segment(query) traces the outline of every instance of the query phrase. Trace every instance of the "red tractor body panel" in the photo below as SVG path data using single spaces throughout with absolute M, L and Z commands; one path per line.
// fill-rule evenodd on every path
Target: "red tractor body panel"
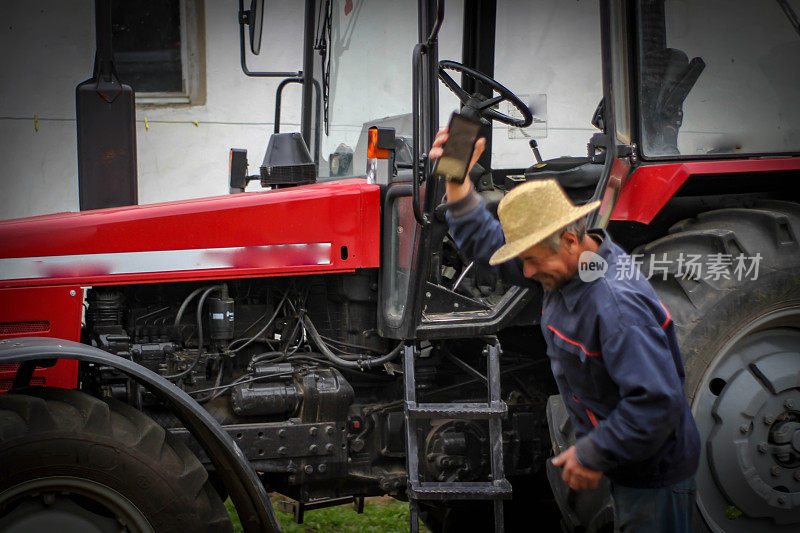
M 52 286 L 44 287 L 8 288 L 0 289 L 0 342 L 8 338 L 28 336 L 52 337 L 74 341 L 80 341 L 83 302 L 83 289 L 79 286 Z M 61 359 L 51 368 L 37 368 L 34 372 L 31 384 L 68 388 L 76 388 L 77 382 L 78 360 Z M 8 390 L 13 382 L 19 363 L 0 364 L 0 393 Z
M 800 169 L 800 158 L 773 158 L 687 162 L 645 165 L 638 167 L 625 183 L 612 213 L 611 220 L 622 221 L 635 221 L 648 225 L 658 213 L 690 176 L 701 175 L 759 173 Z
M 80 341 L 84 286 L 347 272 L 379 266 L 380 238 L 380 186 L 368 184 L 361 178 L 284 189 L 140 206 L 104 209 L 78 213 L 63 213 L 0 222 L 0 339 L 34 335 Z M 52 367 L 35 370 L 32 384 L 72 388 L 76 387 L 78 362 L 64 359 Z M 17 365 L 0 368 L 0 391 L 7 390 L 13 381 Z
M 285 189 L 140 206 L 105 209 L 79 213 L 67 213 L 0 222 L 0 287 L 59 285 L 100 285 L 342 272 L 379 267 L 380 193 L 378 185 L 368 185 L 364 179 L 352 179 Z

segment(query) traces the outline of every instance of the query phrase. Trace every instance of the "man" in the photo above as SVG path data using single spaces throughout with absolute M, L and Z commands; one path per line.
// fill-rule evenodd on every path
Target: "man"
M 599 202 L 574 207 L 555 180 L 537 180 L 515 187 L 498 206 L 499 223 L 486 211 L 481 198 L 473 189 L 469 178 L 462 184 L 447 182 L 448 220 L 453 237 L 461 250 L 473 259 L 495 266 L 499 274 L 513 283 L 533 279 L 544 288 L 541 324 L 553 373 L 575 430 L 577 443 L 553 459 L 553 465 L 563 467 L 562 478 L 574 491 L 596 488 L 602 475 L 609 477 L 618 529 L 625 532 L 683 532 L 691 529 L 695 490 L 694 477 L 700 454 L 699 435 L 683 391 L 684 372 L 672 320 L 649 282 L 630 266 L 630 259 L 603 229 L 585 230 L 586 215 L 598 207 Z M 440 157 L 448 131 L 440 130 L 429 153 L 432 160 Z M 485 139 L 476 141 L 470 170 L 484 150 Z

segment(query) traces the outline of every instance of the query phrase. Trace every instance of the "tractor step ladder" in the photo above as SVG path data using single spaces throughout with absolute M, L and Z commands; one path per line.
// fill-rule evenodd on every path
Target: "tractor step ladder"
M 418 403 L 416 399 L 415 374 L 415 357 L 418 352 L 414 345 L 404 345 L 404 375 L 408 486 L 407 490 L 410 506 L 410 533 L 418 533 L 419 500 L 493 500 L 495 533 L 502 533 L 504 529 L 503 500 L 511 497 L 512 489 L 503 472 L 503 462 L 501 418 L 507 416 L 507 406 L 500 398 L 500 377 L 499 358 L 501 352 L 499 342 L 494 338 L 484 350 L 487 360 L 488 403 Z M 465 419 L 488 419 L 491 456 L 491 480 L 483 482 L 420 482 L 417 420 L 434 418 Z

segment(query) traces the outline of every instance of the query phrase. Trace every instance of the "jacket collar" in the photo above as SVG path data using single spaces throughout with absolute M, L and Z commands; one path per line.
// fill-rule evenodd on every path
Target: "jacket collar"
M 578 272 L 562 287 L 558 291 L 562 296 L 566 306 L 570 312 L 573 312 L 577 303 L 590 286 L 598 280 L 587 282 L 581 280 Z M 612 246 L 612 242 L 606 230 L 601 228 L 588 230 L 587 233 L 597 235 L 602 237 L 602 241 L 599 245 L 598 249 L 596 253 L 605 259 L 611 266 L 613 253 Z

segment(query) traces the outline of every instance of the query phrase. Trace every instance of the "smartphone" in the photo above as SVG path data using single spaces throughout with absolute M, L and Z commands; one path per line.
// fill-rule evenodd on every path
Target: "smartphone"
M 432 173 L 436 176 L 455 183 L 463 183 L 466 177 L 468 167 L 480 129 L 480 123 L 465 117 L 457 112 L 452 114 L 448 127 L 448 138 L 443 147 L 443 154 L 437 161 Z

